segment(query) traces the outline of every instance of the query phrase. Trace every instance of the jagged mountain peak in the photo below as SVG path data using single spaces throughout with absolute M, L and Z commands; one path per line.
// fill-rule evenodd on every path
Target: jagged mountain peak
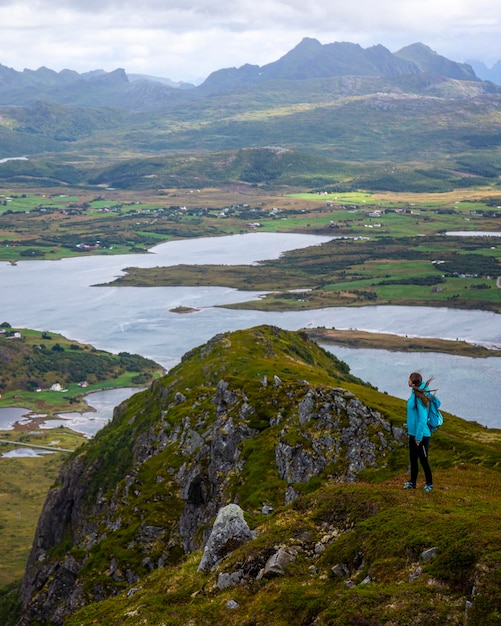
M 478 80 L 470 66 L 451 61 L 435 53 L 426 45 L 419 43 L 409 46 L 394 54 L 382 45 L 378 44 L 365 49 L 358 44 L 347 42 L 336 42 L 324 44 L 313 38 L 303 38 L 301 42 L 278 60 L 263 66 L 245 66 L 241 68 L 222 69 L 210 75 L 202 85 L 203 90 L 215 92 L 233 89 L 243 83 L 249 84 L 272 80 L 303 80 L 341 76 L 389 77 L 428 73 L 439 74 L 445 77 L 463 80 Z
M 124 70 L 119 68 L 111 72 L 96 71 L 79 74 L 68 69 L 58 73 L 46 68 L 18 72 L 0 66 L 0 105 L 24 105 L 38 99 L 60 103 L 90 106 L 114 106 L 134 110 L 162 108 L 166 103 L 202 99 L 206 96 L 240 90 L 249 90 L 254 85 L 272 81 L 295 81 L 294 88 L 300 91 L 306 87 L 300 81 L 327 79 L 342 77 L 361 77 L 365 79 L 383 79 L 420 74 L 433 74 L 449 79 L 469 81 L 479 81 L 470 65 L 455 62 L 437 54 L 424 44 L 418 43 L 406 47 L 394 54 L 380 43 L 365 49 L 358 44 L 347 42 L 320 43 L 317 39 L 305 37 L 292 49 L 277 60 L 262 66 L 247 63 L 239 67 L 222 68 L 214 72 L 196 87 L 182 83 L 175 84 L 168 80 L 145 76 L 129 78 Z M 93 89 L 88 88 L 88 81 L 93 81 Z M 282 83 L 283 89 L 291 89 L 291 84 L 287 87 Z M 143 88 L 144 98 L 140 97 Z

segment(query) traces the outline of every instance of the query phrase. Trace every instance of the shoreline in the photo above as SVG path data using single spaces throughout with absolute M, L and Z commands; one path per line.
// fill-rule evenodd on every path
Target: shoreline
M 318 329 L 302 329 L 306 334 L 317 342 L 335 344 L 351 348 L 378 349 L 397 352 L 437 352 L 473 358 L 501 357 L 501 349 L 491 349 L 461 340 L 454 341 L 445 339 L 412 337 L 383 333 L 375 333 L 367 331 L 328 329 L 316 328 Z

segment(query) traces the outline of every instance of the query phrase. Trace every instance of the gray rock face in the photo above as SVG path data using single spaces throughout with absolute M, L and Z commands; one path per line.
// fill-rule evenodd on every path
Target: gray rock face
M 232 573 L 228 573 L 222 572 L 218 575 L 217 584 L 218 588 L 221 590 L 234 586 L 240 583 L 243 578 L 244 573 L 241 569 L 237 571 Z
M 305 482 L 325 471 L 328 466 L 336 466 L 336 472 L 349 482 L 353 481 L 362 469 L 377 466 L 382 453 L 390 448 L 390 441 L 398 440 L 403 441 L 404 435 L 402 429 L 393 429 L 387 421 L 383 419 L 379 413 L 368 408 L 350 393 L 342 389 L 334 389 L 327 391 L 310 389 L 298 406 L 297 417 L 300 428 L 299 433 L 303 440 L 293 445 L 288 442 L 288 434 L 297 426 L 292 420 L 284 425 L 276 446 L 276 462 L 280 477 L 290 484 Z M 289 490 L 286 501 L 290 502 L 294 497 Z
M 236 548 L 256 536 L 250 530 L 244 518 L 243 512 L 238 505 L 230 504 L 221 509 L 218 514 L 211 533 L 205 547 L 202 558 L 198 567 L 198 571 L 209 571 L 218 565 L 223 558 L 229 554 Z

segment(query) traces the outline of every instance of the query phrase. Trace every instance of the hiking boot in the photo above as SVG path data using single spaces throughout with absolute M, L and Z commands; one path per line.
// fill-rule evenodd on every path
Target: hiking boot
M 427 483 L 424 487 L 424 492 L 431 492 L 433 489 L 433 484 L 429 484 Z
M 415 483 L 411 482 L 412 481 L 408 481 L 404 484 L 403 489 L 416 489 L 416 487 Z

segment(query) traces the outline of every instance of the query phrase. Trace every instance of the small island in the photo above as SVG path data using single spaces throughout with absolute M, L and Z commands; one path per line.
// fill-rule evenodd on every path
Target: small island
M 200 309 L 190 307 L 182 306 L 178 306 L 176 307 L 168 310 L 171 312 L 179 314 L 187 314 L 196 312 Z
M 389 351 L 410 352 L 432 352 L 443 353 L 474 358 L 501 357 L 501 350 L 469 343 L 463 340 L 448 340 L 436 338 L 422 338 L 396 335 L 388 333 L 377 333 L 352 329 L 346 330 L 319 328 L 303 330 L 318 343 L 335 344 L 351 348 L 380 349 Z

